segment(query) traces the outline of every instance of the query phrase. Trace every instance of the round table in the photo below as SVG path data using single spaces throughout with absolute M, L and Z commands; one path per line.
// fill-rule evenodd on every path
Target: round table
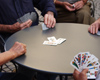
M 47 31 L 42 31 L 41 27 L 40 25 L 28 28 L 21 31 L 17 32 L 10 37 L 6 42 L 5 48 L 7 49 L 5 50 L 9 50 L 16 41 L 26 44 L 27 48 L 27 50 L 26 54 L 19 57 L 13 60 L 17 63 L 21 65 L 25 66 L 34 70 L 39 71 L 55 74 L 58 74 L 69 75 L 73 73 L 74 69 L 70 64 L 71 60 L 75 57 L 74 56 L 80 52 L 85 52 L 89 51 L 90 53 L 95 55 L 98 58 L 100 58 L 100 36 L 90 34 L 88 31 L 88 29 L 89 25 L 78 24 L 68 23 L 57 23 L 55 27 L 56 28 L 45 30 Z M 47 37 L 52 37 L 50 36 L 54 36 L 58 39 L 59 38 L 66 38 L 66 41 L 63 43 L 59 45 L 55 46 L 51 46 L 43 45 L 43 43 L 46 39 L 47 41 Z

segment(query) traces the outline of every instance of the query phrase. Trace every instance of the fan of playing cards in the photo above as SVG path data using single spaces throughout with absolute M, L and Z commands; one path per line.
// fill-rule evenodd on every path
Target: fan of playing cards
M 51 37 L 46 38 L 48 39 L 48 41 L 44 41 L 43 44 L 46 45 L 57 45 L 62 43 L 67 40 L 65 38 L 61 38 L 57 39 L 53 36 Z
M 94 56 L 95 55 L 88 53 L 90 52 L 82 52 L 78 53 L 75 57 L 74 55 L 74 58 L 71 62 L 70 64 L 76 69 L 80 72 L 84 69 L 86 68 L 90 69 L 89 70 L 87 74 L 87 78 L 90 79 L 95 79 L 96 78 L 96 74 L 99 69 L 99 65 L 98 58 Z

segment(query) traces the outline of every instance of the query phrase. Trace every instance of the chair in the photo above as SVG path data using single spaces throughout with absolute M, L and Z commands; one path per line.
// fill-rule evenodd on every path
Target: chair
M 94 18 L 94 16 L 95 9 L 94 2 L 93 0 L 88 0 L 89 3 L 91 3 L 91 7 L 90 5 L 91 9 L 91 14 Z
M 5 73 L 9 72 L 15 72 L 16 70 L 17 73 L 17 66 L 18 68 L 17 64 L 16 64 L 12 61 L 9 62 L 1 66 L 0 67 L 0 72 L 7 72 Z M 0 37 L 0 53 L 4 52 L 5 51 L 4 46 L 5 42 L 1 36 Z M 14 71 L 14 70 L 15 70 L 15 71 Z

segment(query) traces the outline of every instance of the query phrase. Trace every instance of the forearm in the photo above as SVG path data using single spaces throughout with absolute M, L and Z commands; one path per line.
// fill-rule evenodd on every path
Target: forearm
M 87 2 L 87 0 L 80 0 L 83 1 L 84 4 L 88 3 Z
M 56 0 L 55 3 L 56 6 L 62 6 L 63 4 L 63 2 Z
M 10 33 L 11 32 L 10 27 L 12 25 L 6 25 L 0 24 L 0 32 L 6 32 Z
M 7 52 L 0 53 L 0 65 L 2 65 L 9 61 L 13 59 L 14 55 L 15 54 L 13 54 L 9 51 L 5 51 Z
M 95 21 L 95 22 L 100 23 L 100 18 Z

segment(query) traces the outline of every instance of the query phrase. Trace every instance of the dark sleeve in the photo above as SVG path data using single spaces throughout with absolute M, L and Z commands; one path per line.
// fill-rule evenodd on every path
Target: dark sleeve
M 52 11 L 54 13 L 54 17 L 58 16 L 57 15 L 56 8 L 55 10 L 55 5 L 53 1 L 54 0 L 33 0 L 33 3 L 35 7 L 39 9 L 42 13 L 43 17 L 48 11 Z

